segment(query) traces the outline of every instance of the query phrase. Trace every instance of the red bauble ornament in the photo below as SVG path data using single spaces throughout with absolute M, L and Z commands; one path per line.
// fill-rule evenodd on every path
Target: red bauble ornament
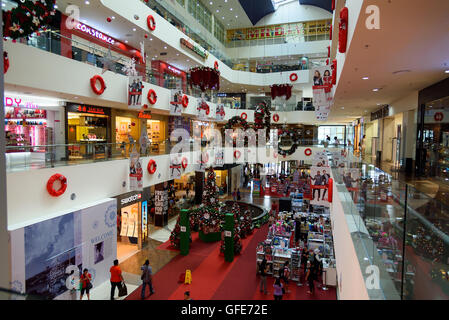
M 107 22 L 111 22 L 113 20 L 109 17 L 105 20 L 107 20 Z

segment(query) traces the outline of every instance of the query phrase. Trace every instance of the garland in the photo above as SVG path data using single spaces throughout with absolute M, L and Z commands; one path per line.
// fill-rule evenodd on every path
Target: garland
M 289 150 L 285 150 L 281 149 L 280 145 L 278 145 L 278 154 L 282 155 L 284 156 L 293 154 L 296 150 L 298 146 L 299 142 L 299 137 L 296 130 L 294 130 L 283 128 L 285 129 L 279 129 L 278 134 L 279 137 L 281 141 L 283 138 L 290 137 L 293 142 L 292 146 Z
M 24 37 L 28 39 L 30 35 L 38 31 L 44 25 L 48 25 L 55 14 L 54 4 L 55 6 L 55 0 L 37 0 L 34 2 L 30 0 L 13 0 L 17 3 L 17 7 L 12 9 L 9 11 L 3 11 L 3 36 L 12 38 L 14 40 Z
M 207 67 L 196 67 L 190 69 L 190 85 L 192 89 L 192 85 L 198 86 L 201 90 L 203 92 L 207 90 L 220 90 L 220 72 L 215 69 Z
M 225 131 L 227 129 L 231 129 L 235 126 L 238 125 L 242 126 L 244 130 L 246 130 L 250 128 L 250 127 L 246 120 L 245 120 L 239 116 L 235 116 L 228 120 L 228 121 L 224 127 Z

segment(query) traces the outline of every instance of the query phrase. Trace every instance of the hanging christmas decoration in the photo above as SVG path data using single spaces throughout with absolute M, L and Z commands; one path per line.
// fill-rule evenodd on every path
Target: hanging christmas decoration
M 199 87 L 203 93 L 205 90 L 219 90 L 220 81 L 220 72 L 212 68 L 206 67 L 198 67 L 190 69 L 190 86 L 192 87 L 193 85 Z
M 296 131 L 297 130 L 292 130 L 285 127 L 284 128 L 278 130 L 279 143 L 278 141 L 278 154 L 284 156 L 293 154 L 296 150 L 299 144 L 299 136 Z
M 281 97 L 285 96 L 285 100 L 289 100 L 292 94 L 292 87 L 294 86 L 287 84 L 282 84 L 280 85 L 272 85 L 270 86 L 271 90 L 271 96 L 273 100 L 277 97 Z
M 5 50 L 4 53 L 4 74 L 6 74 L 9 68 L 9 61 L 8 54 Z
M 260 129 L 266 129 L 266 136 L 268 141 L 271 128 L 271 113 L 269 108 L 265 102 L 261 102 L 256 108 L 254 116 L 255 120 L 254 121 L 254 128 L 256 131 Z
M 243 119 L 239 116 L 235 116 L 228 120 L 228 121 L 224 127 L 224 129 L 232 129 L 236 126 L 238 125 L 242 127 L 245 130 L 249 129 L 249 125 L 246 120 Z
M 37 1 L 25 0 L 12 0 L 17 3 L 17 7 L 13 8 L 10 10 L 2 12 L 3 16 L 3 36 L 12 38 L 13 40 L 24 37 L 28 39 L 31 34 L 38 32 L 40 28 L 50 23 L 52 18 L 55 14 L 55 0 L 41 0 Z

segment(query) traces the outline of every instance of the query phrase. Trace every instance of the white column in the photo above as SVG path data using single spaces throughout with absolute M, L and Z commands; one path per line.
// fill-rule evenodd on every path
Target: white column
M 10 288 L 11 274 L 11 268 L 10 263 L 11 259 L 9 247 L 9 239 L 7 225 L 7 209 L 6 170 L 5 147 L 5 137 L 3 133 L 0 139 L 0 256 L 2 257 L 0 260 L 0 288 Z M 1 59 L 0 82 L 0 99 L 2 107 L 0 113 L 0 123 L 3 127 L 4 123 L 4 71 L 3 59 Z M 0 41 L 0 56 L 3 57 L 3 41 Z M 2 17 L 0 14 L 0 25 L 2 25 Z M 3 39 L 2 29 L 0 31 L 1 39 Z M 0 1 L 1 6 L 1 0 Z

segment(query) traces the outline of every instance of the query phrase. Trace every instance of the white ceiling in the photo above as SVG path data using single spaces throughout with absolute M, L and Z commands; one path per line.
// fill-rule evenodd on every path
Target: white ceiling
M 252 24 L 238 0 L 200 0 L 211 12 L 215 17 L 215 19 L 219 21 L 223 25 L 225 29 L 230 29 L 245 28 L 252 27 Z
M 370 3 L 365 3 L 361 10 L 362 19 L 357 22 L 356 29 L 346 56 L 346 61 L 336 90 L 334 107 L 329 117 L 329 121 L 350 121 L 378 109 L 378 104 L 391 104 L 402 98 L 448 77 L 444 71 L 449 69 L 449 1 L 444 0 L 411 1 L 407 0 L 387 0 L 376 2 L 380 9 L 380 30 L 368 30 L 365 26 L 365 8 Z M 374 92 L 375 87 L 380 91 Z M 361 79 L 368 76 L 368 80 Z M 333 41 L 338 41 L 335 36 Z

